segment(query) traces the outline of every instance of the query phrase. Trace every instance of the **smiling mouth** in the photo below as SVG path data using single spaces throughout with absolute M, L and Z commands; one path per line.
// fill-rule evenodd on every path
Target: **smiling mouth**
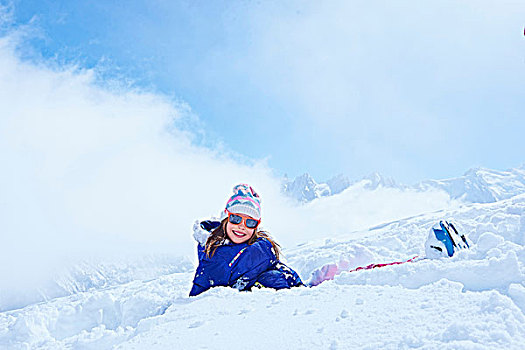
M 242 238 L 246 236 L 246 234 L 239 231 L 233 230 L 231 231 L 235 234 L 234 235 L 240 238 Z

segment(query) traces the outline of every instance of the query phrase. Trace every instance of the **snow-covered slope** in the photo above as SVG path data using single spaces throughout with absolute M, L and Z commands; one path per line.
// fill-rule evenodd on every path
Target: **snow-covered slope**
M 40 280 L 36 279 L 32 281 L 30 286 L 23 284 L 15 288 L 4 286 L 0 290 L 0 312 L 20 308 L 27 305 L 91 290 L 105 288 L 123 284 L 136 280 L 150 280 L 166 274 L 193 271 L 193 266 L 190 258 L 158 254 L 156 255 L 140 255 L 99 260 L 93 259 L 87 259 L 57 272 L 52 278 Z
M 472 204 L 450 210 L 429 213 L 334 237 L 310 242 L 283 250 L 288 262 L 306 280 L 315 269 L 327 263 L 337 263 L 343 270 L 373 262 L 391 262 L 423 254 L 423 244 L 430 226 L 438 219 L 453 219 L 474 244 L 471 250 L 458 252 L 452 259 L 426 260 L 378 269 L 342 273 L 332 280 L 313 288 L 297 288 L 290 290 L 256 290 L 250 293 L 241 293 L 229 288 L 216 288 L 197 297 L 186 297 L 193 277 L 191 272 L 169 274 L 147 281 L 136 281 L 108 288 L 100 288 L 6 312 L 0 313 L 0 347 L 12 349 L 23 348 L 130 349 L 201 348 L 235 349 L 249 347 L 321 348 L 342 349 L 354 348 L 383 349 L 416 348 L 492 349 L 496 348 L 521 349 L 525 341 L 525 194 L 488 204 Z
M 441 190 L 449 194 L 451 199 L 458 199 L 471 203 L 489 203 L 508 198 L 525 192 L 525 165 L 505 171 L 501 171 L 482 168 L 469 169 L 463 176 L 441 180 L 429 180 L 423 181 L 413 186 L 409 186 L 397 183 L 393 179 L 385 177 L 378 173 L 374 173 L 357 181 L 352 181 L 340 174 L 324 183 L 318 183 L 306 173 L 290 182 L 286 177 L 283 181 L 283 193 L 301 202 L 308 202 L 318 198 L 329 196 L 345 191 L 352 191 L 352 188 L 366 184 L 365 188 L 372 191 L 379 187 L 403 189 L 411 189 L 419 191 Z
M 468 171 L 461 177 L 443 180 L 430 180 L 422 182 L 416 186 L 422 190 L 430 188 L 441 189 L 450 194 L 451 198 L 457 199 L 461 199 L 467 202 L 478 203 L 489 203 L 508 198 L 525 192 L 525 165 L 521 167 L 504 171 L 500 171 L 482 168 L 472 169 Z
M 32 273 L 26 274 L 25 278 L 19 278 L 13 283 L 3 280 L 0 287 L 0 312 L 21 308 L 27 305 L 96 288 L 110 287 L 130 282 L 134 280 L 149 280 L 169 273 L 186 272 L 193 269 L 194 242 L 188 233 L 192 228 L 189 224 L 184 230 L 178 230 L 176 244 L 166 242 L 166 249 L 176 253 L 151 253 L 146 249 L 124 254 L 115 249 L 120 245 L 125 244 L 127 240 L 120 240 L 112 244 L 100 243 L 99 247 L 93 244 L 92 250 L 103 249 L 111 249 L 111 254 L 88 255 L 88 259 L 80 255 L 74 260 L 62 260 L 51 269 L 46 269 L 41 272 L 37 269 L 42 263 L 41 259 L 34 257 L 29 261 L 22 261 L 27 265 L 34 265 Z M 353 190 L 300 206 L 289 203 L 281 196 L 273 200 L 265 200 L 264 228 L 275 234 L 276 239 L 286 247 L 340 233 L 365 229 L 371 226 L 400 218 L 451 207 L 456 204 L 450 201 L 446 193 L 425 192 L 407 191 L 391 188 L 379 188 L 375 191 L 369 191 L 369 185 L 373 182 L 367 180 L 354 185 Z M 183 253 L 176 252 L 176 245 L 185 245 L 185 238 L 190 241 Z M 16 261 L 11 261 L 16 269 Z

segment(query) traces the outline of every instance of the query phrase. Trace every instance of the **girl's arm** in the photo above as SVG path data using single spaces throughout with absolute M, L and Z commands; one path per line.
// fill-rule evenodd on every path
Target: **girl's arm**
M 271 243 L 265 239 L 260 239 L 260 240 L 241 251 L 230 263 L 232 268 L 230 276 L 229 285 L 240 290 L 247 290 L 252 287 L 262 273 L 274 267 L 277 262 L 276 256 L 273 252 Z
M 220 249 L 218 249 L 215 255 L 210 259 L 206 258 L 205 247 L 199 244 L 198 246 L 199 264 L 196 270 L 191 291 L 190 292 L 190 296 L 195 296 L 215 286 L 229 286 L 229 270 L 227 267 L 226 259 L 224 252 Z

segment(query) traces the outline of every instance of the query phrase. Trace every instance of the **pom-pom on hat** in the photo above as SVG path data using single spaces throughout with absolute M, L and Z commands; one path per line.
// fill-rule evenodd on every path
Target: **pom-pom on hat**
M 231 213 L 244 214 L 250 216 L 255 219 L 260 220 L 261 214 L 260 198 L 253 188 L 247 184 L 237 184 L 233 189 L 233 196 L 230 197 L 226 204 L 225 210 L 221 214 L 221 220 L 227 216 L 227 210 Z

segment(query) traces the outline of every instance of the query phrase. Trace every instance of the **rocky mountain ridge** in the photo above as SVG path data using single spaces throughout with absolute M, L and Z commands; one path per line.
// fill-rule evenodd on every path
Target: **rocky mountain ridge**
M 352 180 L 341 174 L 334 177 L 323 183 L 318 183 L 307 173 L 290 180 L 285 176 L 282 183 L 282 192 L 301 203 L 306 203 L 319 198 L 332 196 L 359 186 L 371 191 L 381 187 L 403 189 L 410 189 L 418 191 L 441 190 L 447 192 L 452 199 L 457 199 L 471 203 L 489 203 L 506 199 L 525 192 L 525 164 L 519 167 L 502 171 L 484 168 L 476 168 L 470 169 L 461 176 L 442 180 L 425 180 L 411 186 L 399 183 L 393 179 L 377 173 L 373 173 L 358 180 Z

